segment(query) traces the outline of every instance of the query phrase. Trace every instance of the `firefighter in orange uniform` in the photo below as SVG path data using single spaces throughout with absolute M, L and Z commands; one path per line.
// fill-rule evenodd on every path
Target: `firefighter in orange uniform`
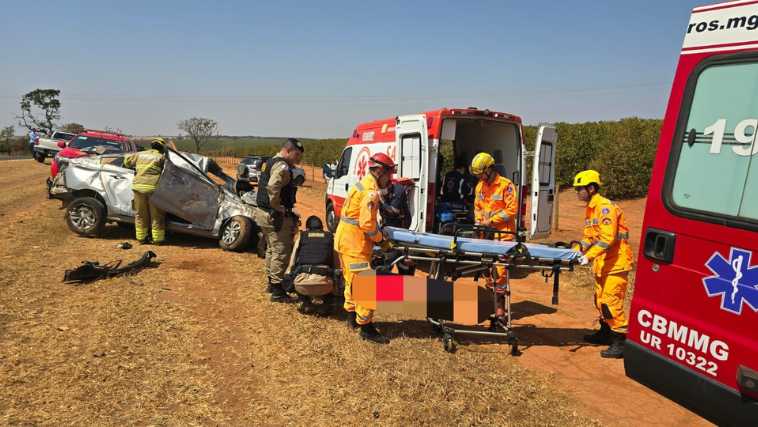
M 585 266 L 591 262 L 595 283 L 595 305 L 599 313 L 600 321 L 600 329 L 593 334 L 584 337 L 585 341 L 595 344 L 610 344 L 608 348 L 600 353 L 603 358 L 623 358 L 624 342 L 627 329 L 627 321 L 624 311 L 624 304 L 628 281 L 628 274 L 632 267 L 632 251 L 628 242 L 629 232 L 623 212 L 618 206 L 598 193 L 601 184 L 599 173 L 593 170 L 585 170 L 575 176 L 573 185 L 577 192 L 577 197 L 586 204 L 584 232 L 582 241 L 573 248 L 583 253 L 580 263 Z
M 470 172 L 479 179 L 474 192 L 474 204 L 475 224 L 506 232 L 495 234 L 494 239 L 506 241 L 513 240 L 516 230 L 516 217 L 518 209 L 518 201 L 517 192 L 513 183 L 508 179 L 501 176 L 494 167 L 496 161 L 489 153 L 481 152 L 472 159 Z M 494 283 L 496 287 L 498 298 L 496 316 L 500 317 L 504 315 L 504 285 L 507 281 L 507 270 L 503 267 L 496 267 L 498 276 Z M 487 284 L 493 286 L 492 280 Z
M 344 294 L 345 300 L 344 307 L 348 314 L 348 324 L 354 329 L 359 327 L 361 338 L 376 343 L 385 344 L 390 341 L 373 326 L 373 311 L 356 304 L 352 297 L 352 280 L 356 274 L 370 269 L 370 262 L 374 244 L 382 241 L 382 234 L 378 227 L 377 212 L 381 201 L 379 191 L 388 187 L 396 168 L 394 161 L 386 154 L 378 153 L 371 156 L 369 163 L 369 174 L 349 190 L 341 211 L 341 217 L 335 235 L 335 251 L 338 253 L 343 274 L 345 289 Z

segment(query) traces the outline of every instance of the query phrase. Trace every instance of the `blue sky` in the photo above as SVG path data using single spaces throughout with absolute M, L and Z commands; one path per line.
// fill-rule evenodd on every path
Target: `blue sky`
M 342 1 L 298 2 L 281 0 L 272 2 L 142 1 L 45 2 L 28 0 L 23 2 L 5 2 L 0 23 L 1 70 L 0 89 L 0 126 L 14 123 L 21 95 L 36 88 L 60 88 L 63 122 L 76 121 L 93 128 L 113 127 L 134 135 L 177 134 L 176 122 L 195 115 L 216 119 L 225 134 L 319 137 L 345 137 L 360 122 L 443 107 L 475 106 L 520 114 L 527 123 L 616 119 L 629 116 L 662 117 L 691 8 L 704 1 L 571 1 L 368 2 Z

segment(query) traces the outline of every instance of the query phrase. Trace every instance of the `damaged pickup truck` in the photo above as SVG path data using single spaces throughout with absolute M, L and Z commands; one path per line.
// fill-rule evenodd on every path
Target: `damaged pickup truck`
M 258 246 L 260 231 L 253 218 L 255 197 L 244 197 L 245 201 L 234 193 L 234 180 L 223 172 L 217 164 L 208 157 L 169 150 L 167 154 L 165 165 L 157 189 L 151 197 L 151 202 L 167 213 L 166 220 L 167 229 L 172 232 L 218 239 L 220 247 L 226 250 L 241 251 L 251 245 Z M 130 153 L 120 153 L 97 156 L 67 159 L 60 172 L 53 181 L 49 191 L 51 197 L 62 200 L 68 227 L 74 232 L 83 236 L 101 236 L 107 222 L 115 222 L 119 224 L 134 224 L 134 219 L 132 183 L 135 171 L 123 167 L 123 159 Z M 218 184 L 208 176 L 209 172 L 221 178 L 226 184 Z

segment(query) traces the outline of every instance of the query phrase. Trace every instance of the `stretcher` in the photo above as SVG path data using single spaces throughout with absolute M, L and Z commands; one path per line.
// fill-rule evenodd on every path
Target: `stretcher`
M 453 235 L 444 235 L 416 232 L 393 227 L 384 227 L 382 231 L 385 239 L 392 247 L 393 259 L 385 259 L 381 269 L 389 272 L 395 264 L 405 260 L 428 264 L 430 279 L 448 281 L 455 287 L 455 281 L 461 277 L 485 278 L 492 296 L 493 314 L 500 306 L 502 314 L 490 316 L 488 328 L 464 327 L 445 319 L 430 317 L 426 318 L 442 336 L 444 350 L 451 352 L 455 351 L 455 335 L 473 335 L 505 338 L 506 343 L 510 344 L 512 354 L 518 355 L 518 340 L 513 330 L 511 311 L 511 298 L 510 277 L 518 271 L 540 271 L 546 282 L 552 278 L 553 282 L 552 304 L 556 305 L 559 301 L 559 280 L 561 271 L 572 271 L 582 254 L 567 248 L 522 242 L 520 236 L 515 233 L 516 241 L 500 241 L 466 236 L 494 236 L 503 232 L 479 226 L 460 226 L 455 228 Z M 497 283 L 499 267 L 507 269 L 506 279 L 501 283 Z

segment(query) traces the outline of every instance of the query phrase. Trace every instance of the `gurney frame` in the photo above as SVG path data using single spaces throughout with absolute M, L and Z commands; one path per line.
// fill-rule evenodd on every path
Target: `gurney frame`
M 441 335 L 444 350 L 453 353 L 456 349 L 456 335 L 469 335 L 504 338 L 506 343 L 510 345 L 510 353 L 515 356 L 520 354 L 517 337 L 512 324 L 510 278 L 516 269 L 540 271 L 545 280 L 553 279 L 552 305 L 558 305 L 559 299 L 560 271 L 573 271 L 574 261 L 568 261 L 533 257 L 523 243 L 523 236 L 517 233 L 500 231 L 485 227 L 464 225 L 455 227 L 451 249 L 431 248 L 415 244 L 393 242 L 392 249 L 402 253 L 387 265 L 390 270 L 394 265 L 404 260 L 412 260 L 430 263 L 429 278 L 443 280 L 449 278 L 454 283 L 457 278 L 472 276 L 476 282 L 481 277 L 489 277 L 494 283 L 497 279 L 497 267 L 505 267 L 508 272 L 504 284 L 488 286 L 492 290 L 494 314 L 490 317 L 487 330 L 463 327 L 442 319 L 427 318 L 433 329 Z M 505 233 L 516 235 L 517 243 L 504 257 L 481 253 L 458 251 L 457 239 L 464 230 L 486 236 L 494 236 Z M 500 317 L 496 316 L 498 305 L 498 289 L 503 296 L 504 315 Z

